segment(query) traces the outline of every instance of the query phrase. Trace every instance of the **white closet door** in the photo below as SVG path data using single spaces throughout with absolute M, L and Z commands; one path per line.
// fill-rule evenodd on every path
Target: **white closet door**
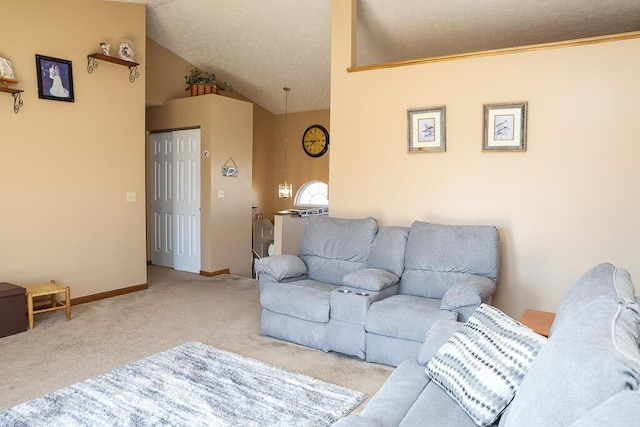
M 152 232 L 152 264 L 168 267 L 173 267 L 173 196 L 174 189 L 173 182 L 174 178 L 173 169 L 173 137 L 172 132 L 151 134 L 152 163 L 153 175 L 152 216 L 153 223 Z
M 173 131 L 174 154 L 173 161 L 175 176 L 175 195 L 173 204 L 175 244 L 173 254 L 173 265 L 175 269 L 190 272 L 199 273 L 201 265 L 200 244 L 200 135 L 200 129 Z
M 200 129 L 192 129 L 161 133 L 155 133 L 151 135 L 152 150 L 153 184 L 152 216 L 153 220 L 152 253 L 152 263 L 156 265 L 172 267 L 178 270 L 199 273 L 201 265 L 200 234 Z

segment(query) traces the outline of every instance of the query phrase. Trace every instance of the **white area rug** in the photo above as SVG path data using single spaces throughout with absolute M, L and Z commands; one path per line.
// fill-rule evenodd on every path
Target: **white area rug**
M 173 349 L 154 355 L 95 378 L 84 381 L 22 404 L 0 413 L 0 425 L 5 426 L 254 426 L 327 426 L 348 413 L 365 399 L 366 395 L 345 388 L 199 343 L 188 343 Z

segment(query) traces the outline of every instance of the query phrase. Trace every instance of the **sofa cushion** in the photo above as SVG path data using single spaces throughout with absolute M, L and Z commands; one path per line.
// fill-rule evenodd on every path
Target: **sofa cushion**
M 625 269 L 616 267 L 611 264 L 604 263 L 594 267 L 584 274 L 577 282 L 572 285 L 563 298 L 559 307 L 550 331 L 551 335 L 555 329 L 563 327 L 567 323 L 579 321 L 579 315 L 586 315 L 591 308 L 590 304 L 594 303 L 594 295 L 615 303 L 619 300 L 628 303 L 633 303 L 635 299 L 635 290 L 629 274 Z
M 609 264 L 600 264 L 587 272 L 571 287 L 561 303 L 551 331 L 550 338 L 531 367 L 508 411 L 499 422 L 502 427 L 522 427 L 548 425 L 562 427 L 570 425 L 586 413 L 617 394 L 626 390 L 638 390 L 640 382 L 640 353 L 638 346 L 640 338 L 638 310 L 633 297 L 634 289 L 627 271 Z
M 298 247 L 298 255 L 307 265 L 309 279 L 338 285 L 342 283 L 343 277 L 349 273 L 366 267 L 368 258 L 377 230 L 377 222 L 374 218 L 354 219 L 346 219 L 323 216 L 316 216 L 310 218 L 305 228 Z
M 345 286 L 377 292 L 387 288 L 399 282 L 399 277 L 395 274 L 385 270 L 370 268 L 355 271 L 346 275 L 343 279 L 343 283 Z
M 325 323 L 329 321 L 330 305 L 330 294 L 337 286 L 311 280 L 301 280 L 294 282 L 282 283 L 272 282 L 262 288 L 260 294 L 260 302 L 263 308 L 267 309 L 273 312 L 290 316 L 309 321 Z
M 371 304 L 366 316 L 365 329 L 369 332 L 381 335 L 423 342 L 429 329 L 437 320 L 444 319 L 457 320 L 457 314 L 449 311 L 440 310 L 440 301 L 436 300 L 408 295 L 394 295 Z
M 495 226 L 455 225 L 439 225 L 416 221 L 411 226 L 405 254 L 405 268 L 400 283 L 400 293 L 441 299 L 449 288 L 455 284 L 479 276 L 486 277 L 494 281 L 497 279 L 499 267 L 499 233 Z
M 404 270 L 404 260 L 406 247 L 409 231 L 408 227 L 389 226 L 379 227 L 367 264 L 368 267 L 382 269 L 389 271 L 400 277 Z
M 527 371 L 546 339 L 520 323 L 512 319 L 494 307 L 482 303 L 472 315 L 427 364 L 426 372 L 434 382 L 440 386 L 479 426 L 487 426 L 495 422 L 512 399 Z
M 430 382 L 423 391 L 400 424 L 399 427 L 423 427 L 427 426 L 448 427 L 475 427 L 476 425 L 463 409 L 453 400 L 434 382 Z

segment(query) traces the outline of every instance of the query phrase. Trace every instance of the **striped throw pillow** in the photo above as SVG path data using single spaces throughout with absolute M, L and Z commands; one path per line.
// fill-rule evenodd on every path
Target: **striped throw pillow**
M 481 304 L 473 313 L 468 320 L 440 349 L 427 364 L 426 373 L 438 385 L 467 413 L 478 426 L 488 426 L 495 422 L 513 398 L 527 371 L 546 339 L 492 306 Z

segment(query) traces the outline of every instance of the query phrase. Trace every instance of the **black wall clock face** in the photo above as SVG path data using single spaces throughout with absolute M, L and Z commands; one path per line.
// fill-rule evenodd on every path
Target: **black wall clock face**
M 329 133 L 322 125 L 313 125 L 308 127 L 304 133 L 302 139 L 302 146 L 305 153 L 312 157 L 319 157 L 323 155 L 327 152 L 329 145 Z

